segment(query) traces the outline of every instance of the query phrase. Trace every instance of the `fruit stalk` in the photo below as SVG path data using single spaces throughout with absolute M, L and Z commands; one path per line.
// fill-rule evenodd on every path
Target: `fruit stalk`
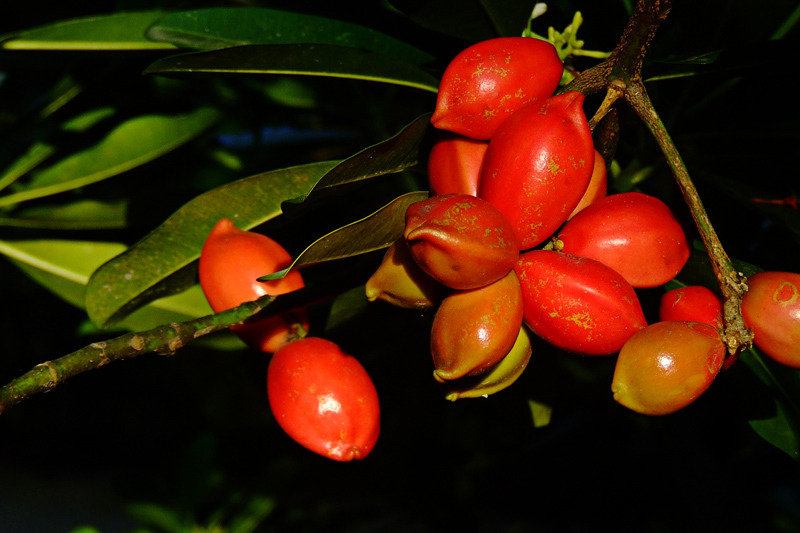
M 736 270 L 731 260 L 725 251 L 712 225 L 680 154 L 650 100 L 641 77 L 641 65 L 647 50 L 658 28 L 670 11 L 673 0 L 641 0 L 636 6 L 617 46 L 608 59 L 584 72 L 560 91 L 579 90 L 587 95 L 606 90 L 607 96 L 596 117 L 589 122 L 593 125 L 597 124 L 619 98 L 630 105 L 651 133 L 664 154 L 686 202 L 705 246 L 724 299 L 724 311 L 725 329 L 723 337 L 731 355 L 752 345 L 752 334 L 745 325 L 741 313 L 741 299 L 747 289 L 746 278 Z

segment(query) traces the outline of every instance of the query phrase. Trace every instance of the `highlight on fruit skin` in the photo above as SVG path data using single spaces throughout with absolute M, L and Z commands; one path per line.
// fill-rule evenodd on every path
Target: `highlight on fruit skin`
M 650 325 L 633 335 L 621 349 L 617 361 L 611 387 L 614 399 L 623 406 L 644 415 L 664 415 L 673 413 L 689 405 L 707 390 L 719 372 L 727 351 L 718 331 L 707 324 L 682 321 L 662 321 Z
M 337 344 L 322 338 L 307 337 L 286 344 L 273 355 L 267 374 L 267 389 L 270 408 L 278 424 L 293 440 L 317 454 L 341 462 L 365 458 L 373 450 L 380 432 L 380 408 L 376 389 L 368 373 L 357 359 L 343 352 Z
M 284 279 L 260 282 L 258 278 L 284 269 L 292 263 L 292 257 L 280 244 L 265 235 L 236 228 L 230 219 L 222 218 L 216 224 L 206 239 L 202 248 L 198 268 L 200 285 L 209 304 L 215 312 L 221 312 L 266 295 L 281 295 L 303 288 L 304 282 L 300 273 L 296 271 L 290 272 Z M 255 322 L 232 327 L 232 331 L 251 347 L 272 354 L 285 343 L 305 334 L 309 328 L 308 308 L 305 307 Z
M 506 389 L 518 379 L 526 368 L 530 360 L 532 352 L 533 333 L 523 324 L 513 346 L 506 356 L 482 374 L 447 381 L 440 385 L 446 400 L 454 401 L 464 398 L 472 398 L 485 397 Z
M 365 284 L 365 294 L 370 302 L 380 299 L 399 307 L 409 309 L 422 309 L 434 307 L 440 303 L 451 290 L 440 283 L 422 270 L 413 259 L 404 238 L 400 238 L 387 249 L 381 264 Z
M 800 274 L 791 272 L 765 271 L 750 276 L 747 281 L 749 289 L 742 298 L 742 315 L 746 325 L 754 331 L 753 343 L 766 355 L 779 363 L 795 368 L 800 368 Z

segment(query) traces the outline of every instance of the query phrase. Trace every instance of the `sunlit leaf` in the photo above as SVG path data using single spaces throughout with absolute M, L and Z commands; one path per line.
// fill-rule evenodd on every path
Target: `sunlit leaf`
M 432 56 L 404 42 L 372 29 L 348 22 L 312 15 L 262 8 L 212 8 L 175 13 L 161 19 L 148 30 L 147 36 L 154 41 L 170 42 L 181 47 L 208 50 L 251 44 L 330 44 L 368 50 L 414 64 L 421 64 L 431 60 Z
M 418 118 L 393 137 L 367 148 L 343 161 L 324 176 L 319 181 L 306 195 L 291 200 L 292 203 L 300 203 L 311 197 L 322 195 L 325 190 L 383 175 L 395 173 L 413 168 L 418 165 L 421 159 L 420 144 L 424 136 L 431 130 L 429 113 Z
M 204 52 L 171 56 L 155 62 L 143 73 L 176 76 L 207 74 L 287 74 L 345 78 L 380 82 L 412 87 L 436 93 L 438 89 L 438 79 L 413 65 L 396 59 L 369 51 L 336 45 L 312 44 L 275 44 L 239 46 Z
M 418 191 L 402 195 L 369 216 L 338 229 L 320 238 L 306 248 L 287 269 L 265 276 L 260 280 L 281 279 L 291 270 L 323 262 L 355 256 L 386 248 L 402 236 L 405 225 L 405 211 L 411 204 L 427 199 L 430 194 L 426 191 Z
M 119 13 L 64 21 L 14 33 L 9 35 L 0 36 L 0 47 L 15 50 L 167 50 L 176 48 L 168 42 L 155 42 L 145 38 L 145 30 L 166 13 L 159 11 L 142 11 L 144 12 Z
M 149 115 L 132 119 L 119 126 L 95 146 L 67 157 L 48 167 L 31 173 L 31 179 L 23 185 L 18 181 L 18 191 L 0 198 L 0 207 L 48 196 L 88 185 L 119 174 L 152 160 L 188 142 L 206 130 L 217 120 L 218 112 L 210 108 L 202 108 L 187 115 L 175 116 Z
M 101 327 L 107 327 L 118 322 L 138 308 L 159 297 L 184 290 L 196 282 L 195 275 L 188 267 L 198 258 L 204 241 L 216 222 L 223 217 L 231 218 L 240 229 L 249 229 L 281 215 L 281 201 L 307 193 L 320 177 L 338 162 L 322 162 L 273 171 L 236 181 L 200 195 L 179 209 L 160 226 L 135 245 L 99 268 L 92 274 L 87 288 L 86 307 L 92 322 Z

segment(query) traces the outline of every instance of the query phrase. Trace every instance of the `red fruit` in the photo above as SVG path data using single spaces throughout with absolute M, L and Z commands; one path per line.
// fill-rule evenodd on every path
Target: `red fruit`
M 430 121 L 437 128 L 452 131 L 472 138 L 486 140 L 490 138 L 501 123 L 514 112 L 534 100 L 548 98 L 555 90 L 562 77 L 563 65 L 553 45 L 539 39 L 520 37 L 508 37 L 487 40 L 471 46 L 459 53 L 446 68 L 440 83 L 436 107 Z
M 580 201 L 568 218 L 569 219 L 589 205 L 592 204 L 607 196 L 607 173 L 606 164 L 601 154 L 595 149 L 594 166 L 588 187 Z
M 723 306 L 721 298 L 708 288 L 701 286 L 688 286 L 666 292 L 661 298 L 659 311 L 661 321 L 687 321 L 704 323 L 720 330 L 724 326 L 723 317 Z
M 641 306 L 633 289 L 622 276 L 610 268 L 594 260 L 576 257 L 553 251 L 535 250 L 521 254 L 515 269 L 520 281 L 523 297 L 523 314 L 525 323 L 539 336 L 559 348 L 586 355 L 601 355 L 615 353 L 635 333 L 647 325 Z
M 443 131 L 439 135 L 429 154 L 428 167 L 428 175 L 431 195 L 440 195 L 456 193 L 477 196 L 479 176 L 484 155 L 488 147 L 488 142 L 468 138 L 454 133 Z
M 200 283 L 207 300 L 215 312 L 221 312 L 266 295 L 279 295 L 303 288 L 304 283 L 299 272 L 291 272 L 284 279 L 265 282 L 256 281 L 260 277 L 273 273 L 288 267 L 292 261 L 291 255 L 279 244 L 265 235 L 237 229 L 229 219 L 223 217 L 214 227 L 204 243 L 199 262 L 199 275 Z M 271 354 L 295 336 L 298 321 L 304 330 L 309 328 L 307 308 L 231 328 L 239 337 L 251 346 Z
M 346 461 L 365 458 L 372 450 L 380 433 L 380 410 L 376 389 L 365 369 L 355 358 L 342 352 L 338 345 L 325 339 L 308 337 L 285 345 L 274 354 L 269 366 L 267 380 L 269 402 L 272 412 L 282 429 L 297 442 L 311 451 L 338 461 Z
M 683 268 L 690 254 L 689 246 L 682 228 L 668 207 L 658 198 L 635 192 L 607 196 L 587 207 L 564 225 L 557 237 L 564 245 L 560 249 L 565 253 L 597 260 L 619 272 L 635 288 L 656 287 L 669 281 Z
M 755 345 L 775 361 L 796 368 L 800 368 L 800 274 L 789 272 L 765 271 L 750 276 L 747 281 L 749 288 L 742 301 L 742 313 L 746 325 L 753 329 Z
M 582 106 L 584 96 L 580 92 L 573 91 L 521 108 L 502 124 L 491 139 L 482 167 L 479 188 L 479 197 L 493 204 L 508 218 L 517 236 L 521 250 L 529 249 L 546 240 L 565 221 L 581 200 L 590 182 L 595 158 L 592 137 Z
M 485 372 L 508 354 L 518 337 L 523 318 L 522 294 L 516 274 L 512 271 L 499 280 L 482 288 L 465 291 L 458 291 L 444 299 L 435 316 L 431 334 L 431 348 L 435 367 L 434 378 L 441 382 L 467 376 L 473 376 Z
M 718 373 L 727 352 L 717 330 L 709 325 L 693 322 L 667 321 L 653 324 L 633 335 L 624 345 L 619 354 L 611 387 L 617 402 L 639 413 L 650 415 L 663 415 L 672 413 L 690 404 L 706 391 Z
M 463 194 L 439 195 L 411 205 L 406 212 L 405 238 L 414 259 L 423 270 L 441 283 L 451 288 L 462 290 L 473 289 L 487 285 L 503 277 L 511 270 L 519 255 L 519 249 L 514 233 L 505 217 L 492 205 L 478 198 Z

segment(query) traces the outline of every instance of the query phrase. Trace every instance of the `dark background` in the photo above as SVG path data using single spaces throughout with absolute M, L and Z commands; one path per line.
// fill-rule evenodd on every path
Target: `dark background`
M 530 367 L 512 387 L 487 399 L 444 401 L 432 378 L 428 341 L 431 314 L 405 311 L 377 301 L 356 318 L 324 333 L 364 363 L 382 399 L 382 432 L 376 448 L 366 460 L 342 465 L 307 452 L 282 432 L 269 412 L 265 385 L 268 356 L 250 350 L 216 351 L 191 345 L 171 357 L 148 355 L 91 371 L 9 410 L 0 420 L 0 532 L 62 532 L 87 524 L 102 532 L 133 531 L 146 525 L 161 532 L 152 522 L 172 512 L 187 524 L 208 525 L 216 516 L 224 526 L 256 496 L 275 505 L 257 531 L 581 531 L 613 528 L 618 531 L 797 531 L 800 527 L 800 469 L 797 462 L 756 435 L 741 412 L 749 401 L 746 370 L 735 364 L 694 404 L 671 416 L 646 418 L 615 404 L 609 391 L 615 358 L 580 358 L 536 343 Z M 649 90 L 688 165 L 729 255 L 764 269 L 797 271 L 797 216 L 790 206 L 753 205 L 741 197 L 751 186 L 761 195 L 776 198 L 797 195 L 797 109 L 794 89 L 786 85 L 798 53 L 796 30 L 777 43 L 768 37 L 790 15 L 794 3 L 772 0 L 754 6 L 745 2 L 678 2 L 653 43 L 644 76 L 675 67 L 664 61 L 724 48 L 720 63 L 731 70 L 647 84 Z M 255 147 L 243 156 L 253 173 L 322 157 L 345 157 L 392 134 L 420 114 L 432 110 L 433 99 L 410 90 L 340 81 L 312 80 L 310 86 L 328 98 L 328 106 L 310 111 L 263 109 L 256 125 L 300 127 L 306 124 L 348 132 L 335 142 Z M 0 381 L 6 383 L 42 361 L 51 360 L 111 334 L 87 329 L 85 314 L 45 291 L 5 260 L 0 261 L 0 291 L 7 305 L 0 327 Z M 106 92 L 97 93 L 132 113 L 149 105 L 137 99 L 137 85 L 153 90 L 138 74 L 154 57 L 71 56 L 64 63 L 43 52 L 18 59 L 0 55 L 0 97 L 34 104 L 38 93 L 67 69 L 86 79 L 104 71 Z M 621 168 L 611 192 L 627 189 L 637 168 L 652 167 L 650 175 L 635 188 L 661 197 L 685 218 L 679 194 L 651 139 L 628 112 L 624 117 L 618 158 Z M 563 28 L 577 8 L 587 21 L 580 35 L 591 49 L 611 50 L 627 20 L 624 2 L 554 2 L 544 24 Z M 419 29 L 372 4 L 344 3 L 321 13 L 367 24 L 417 43 L 445 60 L 469 42 Z M 64 18 L 111 11 L 106 2 L 43 8 L 35 3 L 21 4 L 18 14 L 0 21 L 0 34 Z M 234 176 L 207 176 L 189 148 L 147 174 L 135 171 L 141 187 L 160 182 L 170 169 L 221 181 Z M 134 242 L 181 204 L 153 204 L 122 237 Z M 6 158 L 12 153 L 21 111 L 3 107 L 2 136 Z M 112 9 L 193 8 L 198 4 L 118 1 Z M 534 427 L 529 401 L 553 406 L 550 425 Z M 187 200 L 197 194 L 196 185 L 174 179 L 174 194 Z M 659 289 L 640 293 L 650 317 Z M 268 6 L 305 10 L 311 2 L 274 3 Z M 365 102 L 378 108 L 384 123 L 377 127 Z M 324 324 L 329 307 L 314 310 L 317 324 Z M 141 501 L 157 505 L 166 512 L 142 511 Z M 0 227 L 0 239 L 21 235 Z M 205 99 L 205 86 L 192 95 Z M 405 2 L 408 10 L 424 2 Z M 162 98 L 157 105 L 178 105 Z

